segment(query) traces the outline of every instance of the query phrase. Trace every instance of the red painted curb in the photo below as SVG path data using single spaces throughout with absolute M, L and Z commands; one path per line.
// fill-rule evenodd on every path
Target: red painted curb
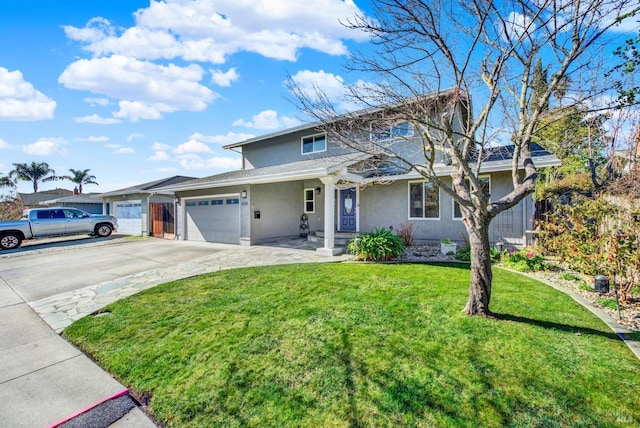
M 53 424 L 47 426 L 46 428 L 56 428 L 80 415 L 85 413 L 102 404 L 110 400 L 118 398 L 129 394 L 129 389 L 125 389 L 111 396 L 105 398 L 81 410 L 76 412 Z

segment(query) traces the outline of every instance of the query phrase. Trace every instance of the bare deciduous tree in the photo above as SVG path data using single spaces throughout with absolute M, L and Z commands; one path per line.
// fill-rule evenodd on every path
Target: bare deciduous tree
M 289 85 L 301 110 L 318 121 L 328 134 L 350 149 L 368 154 L 377 162 L 376 168 L 398 167 L 415 171 L 438 186 L 459 204 L 471 247 L 471 275 L 469 299 L 464 309 L 468 314 L 491 316 L 490 305 L 492 282 L 489 235 L 489 225 L 497 214 L 514 206 L 532 192 L 538 174 L 531 151 L 531 139 L 542 120 L 548 120 L 549 104 L 558 103 L 553 114 L 561 114 L 563 107 L 572 112 L 590 98 L 607 91 L 601 74 L 592 65 L 598 63 L 609 34 L 618 23 L 638 10 L 637 0 L 533 1 L 518 0 L 497 2 L 480 0 L 442 2 L 418 0 L 377 0 L 372 3 L 372 16 L 356 16 L 344 25 L 370 35 L 374 52 L 354 52 L 347 65 L 348 70 L 373 76 L 372 83 L 349 86 L 345 101 L 365 108 L 354 114 L 334 109 L 335 101 L 317 87 L 311 92 L 292 79 Z M 494 201 L 487 194 L 479 176 L 485 155 L 496 142 L 513 144 L 512 173 L 512 191 Z M 397 123 L 410 122 L 416 132 L 400 144 L 396 138 L 359 138 L 377 131 L 370 128 L 372 120 L 385 132 Z M 535 68 L 539 59 L 549 78 L 544 88 L 534 82 Z M 438 174 L 438 157 L 443 154 L 451 166 L 450 181 Z

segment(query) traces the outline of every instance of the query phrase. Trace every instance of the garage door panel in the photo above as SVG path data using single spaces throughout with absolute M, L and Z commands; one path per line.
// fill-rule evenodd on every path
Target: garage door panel
M 142 235 L 142 224 L 141 201 L 137 201 L 130 201 L 114 202 L 114 211 L 118 224 L 118 233 L 134 235 Z
M 186 205 L 186 239 L 196 241 L 237 244 L 239 243 L 240 231 L 240 221 L 239 206 L 236 199 L 219 199 L 192 201 L 188 201 Z

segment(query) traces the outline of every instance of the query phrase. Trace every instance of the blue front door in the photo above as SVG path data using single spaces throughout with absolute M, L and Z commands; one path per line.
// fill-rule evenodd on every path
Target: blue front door
M 344 231 L 356 231 L 356 191 L 355 187 L 350 189 L 340 190 L 340 207 L 339 226 L 339 230 Z

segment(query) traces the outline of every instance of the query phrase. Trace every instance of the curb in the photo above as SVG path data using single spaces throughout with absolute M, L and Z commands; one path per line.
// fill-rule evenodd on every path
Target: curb
M 132 408 L 137 407 L 129 395 L 129 390 L 125 389 L 117 393 L 103 399 L 46 427 L 49 428 L 66 428 L 85 427 L 89 426 L 94 427 L 102 427 L 106 428 L 127 414 Z

